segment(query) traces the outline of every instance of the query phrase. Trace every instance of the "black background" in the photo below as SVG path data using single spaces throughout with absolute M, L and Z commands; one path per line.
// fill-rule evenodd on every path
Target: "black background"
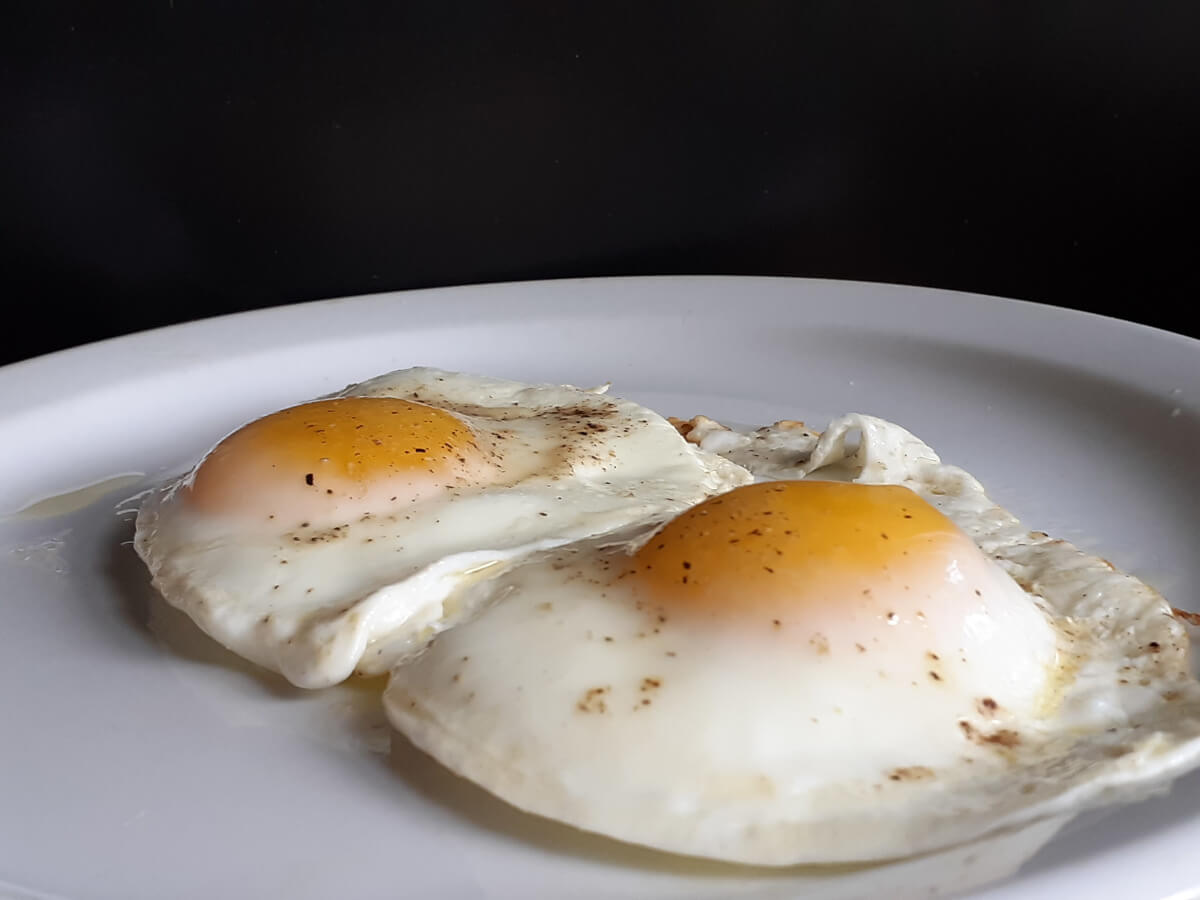
M 0 137 L 4 283 L 10 312 L 0 362 L 152 326 L 261 306 L 384 290 L 544 277 L 683 273 L 784 274 L 897 282 L 976 291 L 1082 308 L 1195 334 L 1189 307 L 1199 285 L 1193 264 L 1200 95 L 1200 3 L 994 3 L 249 3 L 158 0 L 152 3 L 45 3 L 9 13 L 2 84 L 6 124 Z

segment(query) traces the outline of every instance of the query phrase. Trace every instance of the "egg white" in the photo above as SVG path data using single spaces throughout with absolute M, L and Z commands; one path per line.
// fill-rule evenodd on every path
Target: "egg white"
M 299 494 L 300 513 L 311 503 L 313 521 L 286 521 L 267 506 L 253 519 L 201 510 L 186 497 L 196 469 L 156 490 L 140 507 L 134 543 L 162 595 L 228 648 L 306 688 L 327 686 L 357 673 L 381 674 L 470 611 L 461 604 L 446 601 L 457 586 L 485 576 L 496 564 L 529 552 L 606 531 L 694 503 L 705 496 L 751 479 L 746 470 L 685 442 L 665 419 L 635 403 L 568 386 L 530 384 L 416 367 L 347 387 L 334 397 L 398 398 L 446 411 L 470 428 L 491 453 L 492 481 L 441 489 L 404 507 L 363 508 L 360 497 L 351 511 L 328 502 L 309 474 L 310 494 Z M 251 488 L 244 504 L 253 511 L 256 501 Z
M 384 700 L 392 726 L 443 764 L 519 808 L 613 837 L 674 852 L 761 865 L 874 861 L 926 852 L 1098 805 L 1142 798 L 1200 763 L 1200 687 L 1188 669 L 1188 637 L 1166 601 L 1147 585 L 1069 544 L 1029 530 L 989 499 L 979 483 L 898 425 L 854 414 L 835 421 L 822 436 L 793 422 L 743 435 L 702 419 L 683 427 L 692 443 L 747 467 L 762 479 L 825 479 L 905 486 L 952 519 L 1008 577 L 1031 619 L 1016 629 L 980 621 L 1004 633 L 988 657 L 959 667 L 959 677 L 916 684 L 908 701 L 894 688 L 883 688 L 874 653 L 839 661 L 822 680 L 813 663 L 743 635 L 651 624 L 610 574 L 656 530 L 653 525 L 545 551 L 462 591 L 462 602 L 486 608 L 472 621 L 440 636 L 419 659 L 393 670 Z M 983 686 L 996 685 L 1029 654 L 1021 628 L 1035 647 L 1043 630 L 1054 638 L 1044 675 L 1025 674 L 1037 701 L 979 705 Z

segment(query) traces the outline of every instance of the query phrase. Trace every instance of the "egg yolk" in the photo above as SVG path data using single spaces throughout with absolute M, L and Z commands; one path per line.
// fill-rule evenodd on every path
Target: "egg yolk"
M 246 514 L 273 520 L 293 519 L 302 524 L 396 509 L 455 486 L 487 480 L 488 458 L 469 426 L 454 415 L 434 407 L 397 398 L 353 397 L 311 402 L 279 411 L 248 424 L 221 441 L 204 459 L 186 489 L 188 501 L 204 512 Z
M 747 485 L 704 501 L 673 519 L 635 554 L 632 573 L 640 591 L 664 611 L 731 619 L 753 618 L 778 625 L 785 621 L 871 617 L 888 621 L 900 616 L 923 616 L 933 588 L 952 587 L 963 580 L 959 559 L 969 559 L 966 569 L 973 569 L 980 554 L 972 542 L 946 517 L 905 486 L 869 485 L 813 481 L 786 481 Z

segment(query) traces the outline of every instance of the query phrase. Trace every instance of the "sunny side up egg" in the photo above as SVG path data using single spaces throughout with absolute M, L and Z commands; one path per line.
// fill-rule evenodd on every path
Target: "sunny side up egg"
M 470 611 L 446 598 L 463 582 L 482 577 L 500 561 L 683 508 L 752 478 L 744 469 L 686 443 L 666 420 L 638 404 L 567 386 L 529 384 L 415 367 L 351 386 L 337 395 L 283 410 L 249 423 L 217 444 L 192 471 L 148 497 L 139 510 L 134 543 L 162 595 L 226 647 L 306 688 L 328 686 L 352 675 L 384 673 Z
M 764 865 L 882 860 L 928 851 L 1090 805 L 1140 797 L 1200 762 L 1200 688 L 1187 670 L 1187 636 L 1163 599 L 1143 584 L 1065 543 L 1027 532 L 963 470 L 943 464 L 929 447 L 898 426 L 865 416 L 847 416 L 820 437 L 795 424 L 745 435 L 696 421 L 688 438 L 757 471 L 764 480 L 703 501 L 650 531 L 631 529 L 623 542 L 589 540 L 542 553 L 465 592 L 482 612 L 472 621 L 440 636 L 420 659 L 394 670 L 384 697 L 394 727 L 433 757 L 519 808 L 609 836 L 679 853 Z

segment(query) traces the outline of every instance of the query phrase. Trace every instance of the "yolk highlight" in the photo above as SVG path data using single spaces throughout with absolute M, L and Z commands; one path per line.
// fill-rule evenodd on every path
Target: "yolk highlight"
M 921 574 L 942 579 L 953 576 L 955 553 L 978 553 L 967 537 L 946 517 L 906 487 L 810 481 L 787 481 L 748 485 L 707 500 L 677 516 L 635 554 L 633 568 L 636 583 L 662 610 L 737 618 L 751 612 L 781 617 L 805 609 L 823 617 L 838 605 L 886 617 L 896 597 L 904 595 Z
M 465 479 L 487 464 L 471 429 L 458 418 L 438 408 L 395 398 L 354 397 L 311 402 L 279 411 L 244 426 L 217 445 L 200 465 L 189 488 L 189 500 L 204 511 L 274 511 L 282 497 L 285 506 L 328 505 L 346 500 L 361 501 L 374 485 L 387 484 L 407 497 L 388 497 L 406 500 Z

